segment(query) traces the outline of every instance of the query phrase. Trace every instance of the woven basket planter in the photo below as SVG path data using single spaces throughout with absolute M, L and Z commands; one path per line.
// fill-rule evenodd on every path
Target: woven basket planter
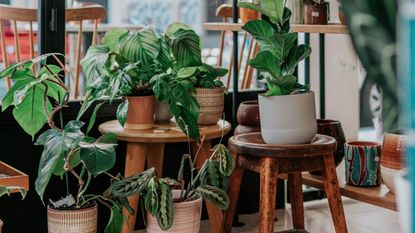
M 217 123 L 222 117 L 224 108 L 224 88 L 215 88 L 211 89 L 205 88 L 196 88 L 196 94 L 195 96 L 200 106 L 200 112 L 198 122 L 198 124 L 203 125 L 212 125 Z
M 48 232 L 51 233 L 97 233 L 97 205 L 95 204 L 94 206 L 82 209 L 76 210 L 56 210 L 48 207 L 47 211 L 48 221 Z

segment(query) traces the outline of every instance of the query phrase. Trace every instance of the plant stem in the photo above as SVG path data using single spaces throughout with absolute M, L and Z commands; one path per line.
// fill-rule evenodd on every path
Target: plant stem
M 78 192 L 76 204 L 77 203 L 79 204 L 80 199 L 79 198 L 79 194 L 83 189 L 85 183 L 81 176 L 74 170 L 70 163 L 70 161 L 73 155 L 76 151 L 76 149 L 71 149 L 68 154 L 66 158 L 65 159 L 64 170 L 67 171 L 71 172 L 73 176 L 75 176 L 78 180 L 79 187 Z
M 85 192 L 89 186 L 92 176 L 88 171 L 88 176 L 87 181 L 83 189 L 78 193 L 77 198 L 79 200 Z
M 105 172 L 103 173 L 115 180 L 120 180 L 120 179 L 107 172 Z

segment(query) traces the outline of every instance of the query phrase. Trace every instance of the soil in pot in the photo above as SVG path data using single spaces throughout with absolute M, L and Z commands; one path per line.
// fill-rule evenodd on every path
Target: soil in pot
M 203 125 L 211 125 L 216 124 L 222 118 L 224 106 L 224 88 L 211 88 L 213 89 L 205 88 L 196 88 L 196 94 L 195 96 L 200 106 L 200 112 L 198 122 L 198 124 Z
M 259 95 L 259 106 L 261 126 L 261 134 L 264 141 L 269 144 L 299 144 L 310 143 L 317 133 L 317 125 L 315 105 L 315 97 L 314 92 L 309 91 L 307 92 L 289 95 L 265 97 L 266 96 Z
M 147 95 L 145 96 L 127 96 L 128 102 L 128 110 L 126 122 L 124 126 L 125 129 L 136 130 L 144 130 L 153 128 L 154 123 L 155 105 L 155 95 Z
M 328 23 L 328 19 L 329 5 L 328 3 L 324 3 L 322 4 L 305 4 L 305 24 L 323 25 L 327 25 Z
M 61 208 L 58 209 L 48 206 L 47 210 L 48 222 L 48 232 L 59 233 L 80 233 L 78 232 L 87 233 L 97 233 L 97 210 L 98 208 L 96 203 L 90 203 L 92 204 L 82 209 L 66 208 L 67 209 Z
M 168 231 L 163 231 L 158 225 L 156 217 L 152 216 L 153 215 L 147 213 L 147 228 L 146 226 L 147 233 L 161 233 L 165 232 L 176 233 L 199 233 L 200 229 L 201 214 L 202 204 L 202 199 L 201 198 L 186 202 L 177 202 L 173 204 L 174 208 L 174 218 L 172 227 Z M 173 190 L 173 197 L 180 197 L 180 190 Z

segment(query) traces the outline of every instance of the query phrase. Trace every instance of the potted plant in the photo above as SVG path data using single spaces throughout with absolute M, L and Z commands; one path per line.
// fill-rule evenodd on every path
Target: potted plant
M 213 67 L 202 62 L 200 38 L 194 30 L 185 24 L 176 22 L 169 25 L 162 36 L 162 40 L 165 40 L 169 46 L 170 52 L 165 53 L 170 55 L 168 61 L 169 66 L 167 70 L 153 77 L 151 81 L 155 93 L 158 100 L 169 103 L 171 113 L 175 116 L 176 121 L 184 132 L 188 132 L 191 137 L 198 136 L 197 123 L 203 125 L 217 124 L 218 120 L 222 117 L 224 105 L 224 95 L 225 91 L 223 83 L 216 78 L 223 76 L 228 72 L 227 69 Z M 178 117 L 180 112 L 186 113 L 180 120 Z M 189 128 L 185 131 L 185 125 Z M 188 94 L 194 94 L 194 97 Z
M 22 200 L 24 199 L 27 193 L 27 190 L 19 186 L 1 186 L 0 184 L 0 197 L 6 195 L 10 196 L 10 194 L 17 191 L 20 192 L 21 196 L 22 196 Z M 4 224 L 2 220 L 0 218 L 0 233 L 2 233 L 2 229 Z
M 305 6 L 304 10 L 305 20 L 305 24 L 326 25 L 328 24 L 329 12 L 329 3 L 324 1 L 325 0 L 305 0 Z
M 106 134 L 97 139 L 86 135 L 93 126 L 89 124 L 85 133 L 80 130 L 84 125 L 80 118 L 87 107 L 83 108 L 77 118 L 65 124 L 61 119 L 58 125 L 54 121 L 57 114 L 61 115 L 68 103 L 69 91 L 63 82 L 61 73 L 65 70 L 63 66 L 48 65 L 46 61 L 54 57 L 59 63 L 58 54 L 45 54 L 33 59 L 12 65 L 0 72 L 0 78 L 8 77 L 15 83 L 2 100 L 2 111 L 13 106 L 13 116 L 23 129 L 33 138 L 47 122 L 50 128 L 44 132 L 37 138 L 35 145 L 42 145 L 44 148 L 40 159 L 38 173 L 35 184 L 35 190 L 42 200 L 49 182 L 52 176 L 62 177 L 72 175 L 78 183 L 78 189 L 73 193 L 69 188 L 66 178 L 67 196 L 59 201 L 50 201 L 48 205 L 48 227 L 50 232 L 97 232 L 97 201 L 111 209 L 111 217 L 105 232 L 116 233 L 120 232 L 119 222 L 123 220 L 122 206 L 131 211 L 127 199 L 106 194 L 102 195 L 86 194 L 92 178 L 104 173 L 110 177 L 109 186 L 112 180 L 121 179 L 108 173 L 115 163 L 115 153 L 116 139 L 114 134 Z M 34 69 L 41 66 L 39 70 Z
M 240 7 L 244 7 L 256 9 L 262 14 L 262 20 L 252 20 L 246 23 L 242 28 L 249 33 L 261 45 L 258 53 L 255 58 L 249 61 L 249 65 L 260 71 L 260 75 L 266 82 L 268 90 L 265 94 L 259 96 L 259 105 L 262 137 L 266 143 L 287 144 L 309 143 L 317 133 L 317 129 L 314 94 L 312 91 L 307 91 L 309 87 L 299 84 L 296 77 L 293 75 L 299 62 L 310 55 L 312 49 L 307 45 L 296 45 L 297 37 L 297 33 L 290 33 L 290 21 L 291 11 L 284 6 L 284 0 L 262 0 L 259 7 L 248 3 L 239 3 Z
M 239 8 L 239 14 L 242 21 L 244 23 L 248 22 L 249 20 L 258 19 L 259 16 L 258 11 L 252 9 L 244 8 Z M 256 1 L 248 0 L 249 1 L 243 1 L 246 2 L 252 3 L 257 5 L 258 3 Z
M 153 168 L 147 170 L 139 174 L 115 182 L 111 185 L 110 190 L 114 196 L 122 198 L 138 194 L 143 198 L 145 210 L 147 211 L 147 233 L 169 232 L 176 233 L 198 233 L 200 229 L 200 223 L 202 203 L 202 199 L 211 203 L 224 210 L 228 208 L 229 204 L 229 198 L 226 192 L 228 180 L 234 168 L 234 161 L 231 154 L 223 144 L 219 144 L 212 149 L 212 153 L 209 159 L 205 161 L 199 171 L 196 171 L 195 163 L 197 154 L 193 157 L 188 154 L 183 155 L 179 171 L 177 180 L 169 178 L 157 178 L 157 171 Z M 190 172 L 190 180 L 186 183 L 184 177 L 184 172 L 186 170 L 186 163 Z
M 149 81 L 161 68 L 157 62 L 157 59 L 160 53 L 161 46 L 160 41 L 151 27 L 146 27 L 138 32 L 131 32 L 121 28 L 107 32 L 103 40 L 103 45 L 91 46 L 81 64 L 85 72 L 87 91 L 85 105 L 90 105 L 97 100 L 107 99 L 111 102 L 115 99 L 123 97 L 125 101 L 120 104 L 117 113 L 117 117 L 125 129 L 140 130 L 149 129 L 153 128 L 155 108 L 155 99 L 153 91 Z

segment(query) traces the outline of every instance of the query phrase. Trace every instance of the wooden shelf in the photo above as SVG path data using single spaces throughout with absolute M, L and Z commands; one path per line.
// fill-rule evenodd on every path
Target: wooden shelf
M 340 24 L 318 25 L 293 24 L 295 25 L 291 25 L 291 28 L 293 32 L 305 33 L 312 33 L 333 34 L 348 34 L 348 30 L 346 26 Z M 215 31 L 242 31 L 241 26 L 242 28 L 243 24 L 237 23 L 223 23 L 217 22 L 219 23 L 204 23 L 202 27 L 206 30 Z
M 392 210 L 396 211 L 397 209 L 395 195 L 389 191 L 389 189 L 383 184 L 377 187 L 358 187 L 346 184 L 344 174 L 342 177 L 338 172 L 338 176 L 341 194 L 346 197 L 381 207 Z M 319 176 L 310 175 L 307 171 L 306 173 L 303 173 L 303 184 L 324 190 L 324 186 L 321 177 Z
M 20 171 L 1 161 L 0 162 L 0 173 L 4 173 L 4 174 L 8 175 L 8 177 L 0 178 L 0 186 L 16 186 L 21 187 L 26 190 L 29 190 L 29 180 L 28 175 Z M 18 192 L 18 190 L 14 190 L 11 192 Z

